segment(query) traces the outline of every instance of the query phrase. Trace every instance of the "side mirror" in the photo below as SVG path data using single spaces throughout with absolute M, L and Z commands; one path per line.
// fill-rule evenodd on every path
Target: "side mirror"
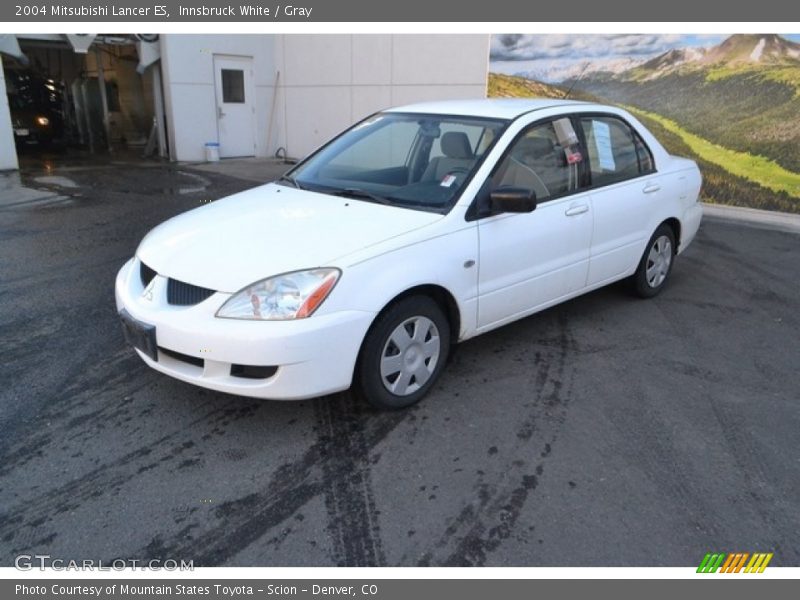
M 537 199 L 534 191 L 529 189 L 512 187 L 502 187 L 491 192 L 490 199 L 491 211 L 494 213 L 528 213 L 534 211 L 537 205 Z

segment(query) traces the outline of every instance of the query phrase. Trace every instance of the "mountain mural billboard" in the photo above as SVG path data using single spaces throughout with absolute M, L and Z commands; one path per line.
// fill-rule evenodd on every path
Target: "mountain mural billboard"
M 704 176 L 703 199 L 709 202 L 800 213 L 800 35 L 767 34 L 700 35 L 526 35 L 493 35 L 488 88 L 490 97 L 564 97 L 615 104 L 629 109 L 650 128 L 671 153 L 691 157 L 699 163 Z

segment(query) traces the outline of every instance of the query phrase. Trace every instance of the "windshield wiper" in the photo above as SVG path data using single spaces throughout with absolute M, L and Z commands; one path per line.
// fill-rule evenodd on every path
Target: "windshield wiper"
M 279 182 L 286 182 L 296 188 L 301 190 L 304 189 L 294 177 L 289 175 L 282 175 L 274 181 Z
M 326 192 L 332 195 L 348 197 L 359 199 L 363 199 L 390 206 L 395 204 L 388 198 L 374 194 L 365 190 L 358 188 L 344 188 L 342 189 L 337 189 Z

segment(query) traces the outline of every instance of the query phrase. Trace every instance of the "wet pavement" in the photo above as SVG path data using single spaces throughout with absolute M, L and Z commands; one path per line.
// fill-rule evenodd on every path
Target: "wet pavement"
M 253 185 L 251 181 L 181 165 L 125 160 L 58 162 L 48 169 L 29 164 L 22 183 L 52 192 L 51 200 L 0 204 L 0 541 L 0 565 L 12 566 L 15 555 L 41 553 L 64 559 L 184 559 L 199 565 L 696 565 L 707 551 L 773 551 L 775 565 L 800 565 L 800 419 L 798 378 L 800 323 L 798 235 L 706 220 L 696 242 L 677 263 L 669 289 L 652 301 L 633 300 L 621 286 L 611 286 L 461 345 L 433 394 L 411 410 L 387 414 L 363 408 L 346 393 L 299 403 L 257 401 L 199 389 L 151 371 L 124 345 L 114 306 L 113 277 L 149 229 L 170 216 Z

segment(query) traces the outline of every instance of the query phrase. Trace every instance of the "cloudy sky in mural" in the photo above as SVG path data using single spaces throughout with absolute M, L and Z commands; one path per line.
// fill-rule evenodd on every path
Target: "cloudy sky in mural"
M 520 75 L 552 82 L 556 82 L 578 74 L 587 63 L 591 63 L 590 70 L 607 70 L 618 73 L 643 61 L 675 48 L 700 48 L 713 46 L 723 41 L 727 35 L 633 34 L 609 35 L 584 35 L 568 34 L 560 35 L 538 34 L 498 34 L 493 36 L 491 48 L 491 71 L 498 73 Z M 782 35 L 787 39 L 800 43 L 800 35 Z

